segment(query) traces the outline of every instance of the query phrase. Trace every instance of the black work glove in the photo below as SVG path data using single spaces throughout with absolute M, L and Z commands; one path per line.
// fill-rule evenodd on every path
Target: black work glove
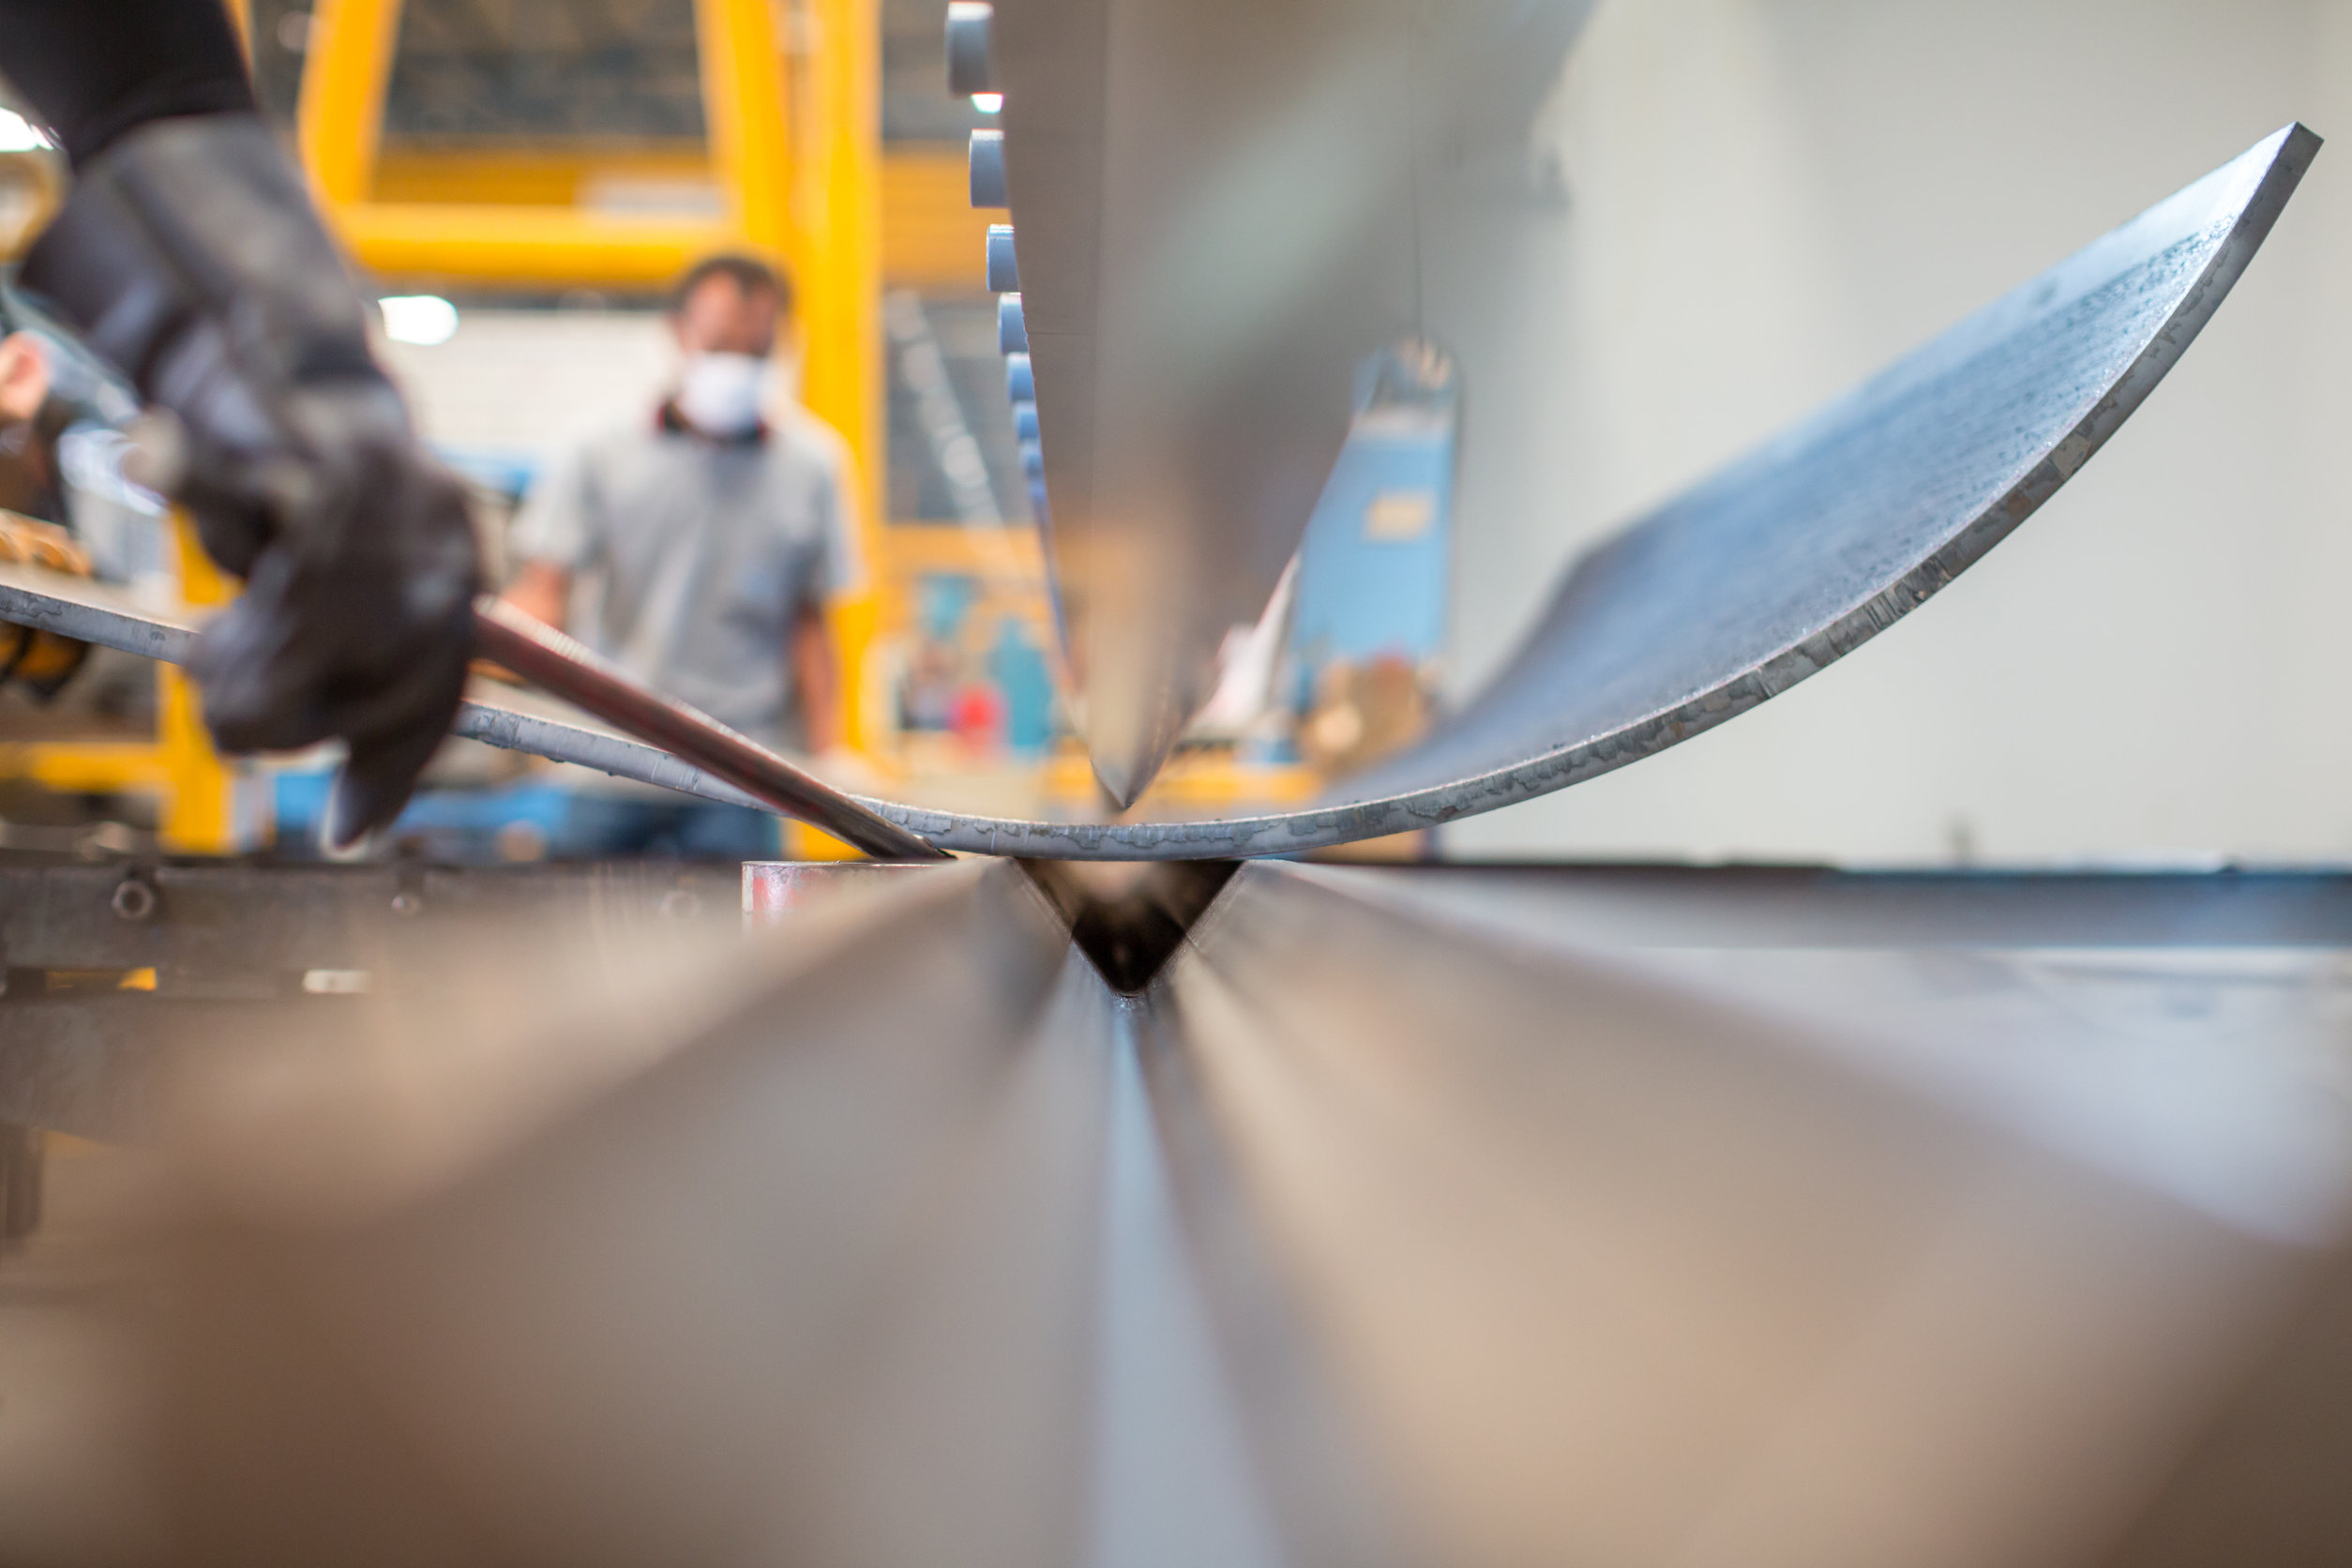
M 400 398 L 369 352 L 363 302 L 269 129 L 254 115 L 225 113 L 158 121 L 125 137 L 79 172 L 72 194 L 27 259 L 21 281 L 44 294 L 176 425 L 152 477 L 190 511 L 208 553 L 247 581 L 244 595 L 206 628 L 191 668 L 204 686 L 204 716 L 227 752 L 294 748 L 340 736 L 350 752 L 329 805 L 327 836 L 340 845 L 395 818 L 456 712 L 465 676 L 478 557 L 460 486 L 419 447 Z

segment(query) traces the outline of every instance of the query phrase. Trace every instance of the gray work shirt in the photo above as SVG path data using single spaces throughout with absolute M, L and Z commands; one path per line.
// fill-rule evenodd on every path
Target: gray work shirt
M 659 415 L 591 441 L 541 478 L 514 526 L 508 548 L 513 560 L 545 562 L 575 573 L 570 632 L 660 690 L 770 746 L 805 746 L 799 698 L 787 672 L 787 634 L 796 617 L 863 583 L 846 447 L 832 430 L 804 413 L 789 416 L 758 439 L 716 441 L 686 430 L 665 407 Z

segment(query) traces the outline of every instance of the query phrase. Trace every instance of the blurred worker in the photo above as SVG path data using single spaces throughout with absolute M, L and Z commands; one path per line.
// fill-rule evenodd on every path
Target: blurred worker
M 46 298 L 171 421 L 149 475 L 189 509 L 207 552 L 247 583 L 242 596 L 207 627 L 195 660 L 207 721 L 224 750 L 291 749 L 338 736 L 350 751 L 330 803 L 327 832 L 339 844 L 394 818 L 455 714 L 466 669 L 477 553 L 460 487 L 420 450 L 400 400 L 369 352 L 364 302 L 255 103 L 240 46 L 221 0 L 7 0 L 0 4 L 0 69 L 53 131 L 76 172 L 71 194 L 26 259 L 18 282 Z
M 791 322 L 791 285 L 769 264 L 746 255 L 717 255 L 692 266 L 672 291 L 668 320 L 681 354 L 676 384 L 645 420 L 587 442 L 535 490 L 509 542 L 519 567 L 505 596 L 516 607 L 572 633 L 648 683 L 770 746 L 820 754 L 841 742 L 840 687 L 824 614 L 827 601 L 860 583 L 846 448 L 837 434 L 796 405 L 778 407 L 773 356 Z M 666 797 L 602 802 L 609 829 L 593 847 L 606 852 L 657 852 L 757 859 L 776 853 L 775 819 L 750 809 Z M 570 625 L 575 587 L 585 585 L 578 625 Z

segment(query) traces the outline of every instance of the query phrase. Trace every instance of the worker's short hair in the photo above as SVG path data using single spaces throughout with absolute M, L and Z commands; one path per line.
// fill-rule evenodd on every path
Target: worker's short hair
M 722 252 L 700 259 L 680 277 L 670 292 L 667 309 L 671 315 L 683 314 L 691 296 L 702 284 L 715 278 L 728 278 L 746 295 L 765 292 L 776 299 L 779 315 L 791 315 L 794 303 L 794 291 L 788 275 L 768 262 L 748 253 Z

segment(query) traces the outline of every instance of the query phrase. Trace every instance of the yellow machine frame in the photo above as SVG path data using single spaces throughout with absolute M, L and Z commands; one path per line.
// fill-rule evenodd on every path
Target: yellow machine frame
M 793 272 L 801 302 L 803 401 L 844 437 L 859 468 L 868 559 L 875 558 L 883 452 L 880 339 L 881 231 L 878 0 L 799 0 L 789 12 L 772 0 L 695 0 L 709 169 L 724 205 L 718 217 L 606 213 L 546 199 L 564 174 L 520 190 L 512 174 L 481 178 L 468 200 L 388 199 L 380 187 L 383 116 L 402 0 L 322 0 L 312 17 L 299 104 L 298 143 L 318 201 L 357 262 L 380 277 L 495 286 L 662 286 L 701 255 L 723 249 L 746 249 L 779 258 Z M 845 679 L 853 682 L 875 618 L 871 598 L 835 606 Z M 430 187 L 432 155 L 407 159 L 400 184 Z M 445 173 L 490 175 L 478 153 Z M 845 690 L 845 713 L 861 711 L 854 687 Z
M 158 840 L 170 852 L 220 855 L 254 847 L 266 817 L 252 795 L 259 783 L 247 770 L 219 757 L 212 747 L 202 719 L 198 691 L 192 680 L 174 666 L 158 664 L 157 731 L 153 741 L 57 741 L 0 744 L 0 776 L 22 778 L 64 792 L 154 794 L 158 799 Z M 206 557 L 186 520 L 174 518 L 174 550 L 182 600 L 199 606 L 225 603 L 234 586 Z

